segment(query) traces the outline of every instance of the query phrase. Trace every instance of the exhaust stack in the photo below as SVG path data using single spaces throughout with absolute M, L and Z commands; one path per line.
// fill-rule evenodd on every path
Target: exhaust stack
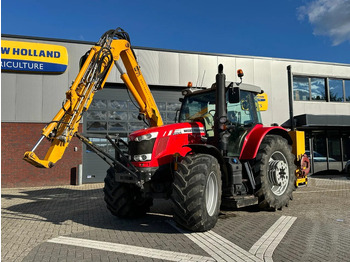
M 218 139 L 217 148 L 222 152 L 223 156 L 227 155 L 227 149 L 228 139 L 225 135 L 224 137 L 226 127 L 225 125 L 227 121 L 227 113 L 226 96 L 226 92 L 225 83 L 226 77 L 224 73 L 223 72 L 223 66 L 221 63 L 218 67 L 218 73 L 216 76 L 216 108 L 215 131 L 215 135 Z

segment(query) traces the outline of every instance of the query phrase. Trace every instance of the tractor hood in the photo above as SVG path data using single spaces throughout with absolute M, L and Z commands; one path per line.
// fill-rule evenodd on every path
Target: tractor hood
M 148 128 L 143 130 L 139 130 L 134 132 L 129 135 L 129 154 L 132 162 L 135 167 L 157 167 L 171 162 L 175 154 L 179 154 L 182 156 L 186 155 L 191 149 L 185 146 L 191 144 L 197 144 L 201 143 L 201 137 L 205 135 L 205 129 L 202 123 L 196 122 L 186 122 L 180 123 L 166 125 L 159 127 Z

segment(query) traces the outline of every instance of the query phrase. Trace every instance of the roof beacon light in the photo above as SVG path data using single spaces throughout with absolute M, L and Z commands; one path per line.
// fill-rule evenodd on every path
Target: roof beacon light
M 192 87 L 192 82 L 188 82 L 187 87 L 190 88 Z
M 242 69 L 238 69 L 237 72 L 238 77 L 241 78 L 245 75 L 244 74 Z
M 238 69 L 237 71 L 237 75 L 240 79 L 240 82 L 235 84 L 237 84 L 238 87 L 242 82 L 242 78 L 244 75 L 243 70 L 242 69 Z

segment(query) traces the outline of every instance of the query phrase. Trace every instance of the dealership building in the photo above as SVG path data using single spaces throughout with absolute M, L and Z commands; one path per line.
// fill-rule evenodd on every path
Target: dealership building
M 210 87 L 215 80 L 219 63 L 223 65 L 227 81 L 240 82 L 235 71 L 242 68 L 244 72 L 243 82 L 261 87 L 268 96 L 268 110 L 261 112 L 264 126 L 281 125 L 285 127 L 305 131 L 305 138 L 306 153 L 310 156 L 312 173 L 333 172 L 343 172 L 350 157 L 350 64 L 342 64 L 297 60 L 261 57 L 191 52 L 135 47 L 134 50 L 143 74 L 151 90 L 166 124 L 175 122 L 176 112 L 180 106 L 181 91 L 191 82 L 197 87 Z M 76 41 L 6 35 L 2 35 L 1 112 L 1 171 L 2 187 L 16 187 L 75 184 L 80 168 L 82 172 L 82 183 L 102 182 L 108 168 L 107 164 L 92 152 L 76 138 L 71 142 L 62 158 L 50 169 L 35 168 L 23 160 L 23 153 L 31 150 L 41 136 L 41 131 L 52 119 L 61 107 L 67 91 L 78 74 L 80 59 L 95 43 Z M 119 76 L 119 72 L 114 68 L 106 82 L 104 89 L 97 92 L 89 109 L 84 115 L 79 131 L 96 144 L 113 155 L 113 148 L 103 136 L 118 134 L 126 139 L 129 133 L 145 127 L 142 121 L 137 120 L 138 110 Z M 41 159 L 46 154 L 49 144 L 47 140 L 34 151 Z

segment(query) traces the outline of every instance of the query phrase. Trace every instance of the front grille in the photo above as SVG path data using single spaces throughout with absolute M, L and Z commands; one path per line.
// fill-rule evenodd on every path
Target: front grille
M 156 138 L 153 139 L 147 140 L 145 140 L 140 142 L 132 141 L 131 141 L 128 143 L 129 147 L 129 154 L 132 160 L 133 160 L 135 155 L 148 154 L 152 154 L 153 149 Z

